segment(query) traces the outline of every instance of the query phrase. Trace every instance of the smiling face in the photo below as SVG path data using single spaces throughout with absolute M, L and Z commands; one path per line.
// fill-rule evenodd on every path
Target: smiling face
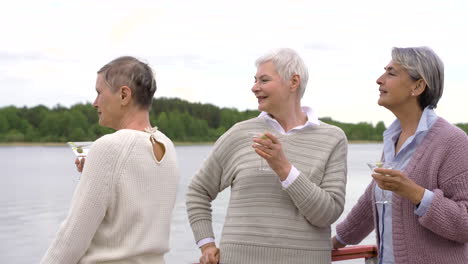
M 416 88 L 418 81 L 413 80 L 408 73 L 407 70 L 400 65 L 392 61 L 385 67 L 385 71 L 376 81 L 379 86 L 380 96 L 378 100 L 378 104 L 385 107 L 390 110 L 395 109 L 406 104 L 411 103 L 417 102 L 414 92 Z
M 102 126 L 118 129 L 118 124 L 120 123 L 121 115 L 121 97 L 119 91 L 113 92 L 110 88 L 106 83 L 102 74 L 98 74 L 96 82 L 96 88 L 97 96 L 93 104 L 96 109 L 98 113 L 99 119 L 99 124 Z
M 282 79 L 276 70 L 274 64 L 270 61 L 265 63 L 258 66 L 256 75 L 254 76 L 255 80 L 255 84 L 251 89 L 257 98 L 258 102 L 258 109 L 269 113 L 273 115 L 281 110 L 281 104 L 287 103 L 289 101 L 291 94 L 288 88 L 287 82 Z

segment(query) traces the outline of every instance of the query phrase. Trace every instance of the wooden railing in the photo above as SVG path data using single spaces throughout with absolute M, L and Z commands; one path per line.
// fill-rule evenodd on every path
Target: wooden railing
M 367 263 L 371 263 L 375 262 L 376 264 L 377 254 L 377 247 L 374 245 L 359 245 L 357 246 L 349 246 L 335 250 L 332 250 L 332 261 L 338 261 L 364 258 L 365 262 Z
M 332 250 L 332 262 L 338 261 L 356 259 L 364 258 L 365 263 L 377 263 L 377 247 L 374 245 L 360 245 L 356 246 L 348 246 L 340 249 Z M 200 264 L 198 263 L 192 263 L 195 264 Z

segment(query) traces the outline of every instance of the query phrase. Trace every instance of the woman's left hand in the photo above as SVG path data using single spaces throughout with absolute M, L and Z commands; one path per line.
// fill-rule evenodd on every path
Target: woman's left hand
M 411 201 L 415 205 L 420 203 L 423 197 L 425 189 L 407 177 L 402 171 L 389 169 L 377 168 L 373 171 L 375 172 L 372 176 L 380 188 L 382 189 L 391 191 Z
M 263 137 L 254 138 L 254 142 L 257 143 L 252 145 L 255 150 L 255 152 L 267 161 L 269 165 L 276 173 L 283 182 L 288 176 L 292 166 L 291 165 L 284 154 L 281 143 L 272 133 L 266 132 Z

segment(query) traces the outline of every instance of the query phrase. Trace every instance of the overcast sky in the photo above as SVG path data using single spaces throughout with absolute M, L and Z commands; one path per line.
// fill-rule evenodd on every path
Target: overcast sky
M 256 69 L 254 63 L 255 59 L 271 49 L 282 47 L 291 47 L 301 54 L 309 68 L 310 80 L 301 104 L 313 107 L 320 117 L 331 117 L 336 120 L 356 123 L 362 121 L 375 123 L 383 119 L 388 126 L 394 118 L 391 112 L 377 105 L 378 87 L 375 81 L 389 61 L 392 46 L 429 46 L 435 50 L 445 63 L 445 90 L 436 112 L 452 123 L 468 122 L 467 100 L 468 96 L 468 0 L 432 0 L 418 1 L 404 0 L 382 1 L 375 0 L 273 1 L 238 0 L 224 1 L 161 1 L 26 1 L 2 1 L 0 21 L 0 88 L 2 92 L 0 107 L 10 105 L 31 107 L 41 104 L 51 107 L 59 103 L 67 107 L 77 103 L 92 102 L 95 96 L 96 71 L 107 62 L 121 55 L 132 55 L 146 60 L 155 69 L 158 88 L 155 97 L 177 97 L 193 102 L 211 103 L 220 107 L 233 107 L 241 110 L 257 108 L 256 100 L 250 90 Z

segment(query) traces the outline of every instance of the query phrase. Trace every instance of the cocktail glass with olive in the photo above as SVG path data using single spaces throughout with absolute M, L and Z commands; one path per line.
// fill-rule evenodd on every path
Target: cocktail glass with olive
M 71 148 L 73 152 L 76 156 L 77 157 L 81 158 L 82 157 L 86 157 L 88 153 L 90 148 L 93 143 L 92 141 L 87 141 L 83 142 L 67 142 L 67 143 Z
M 259 156 L 260 162 L 260 166 L 257 168 L 255 169 L 262 171 L 267 171 L 272 169 L 267 165 L 265 165 L 266 162 L 263 157 Z M 250 132 L 246 133 L 253 139 L 256 138 L 266 138 L 266 135 L 265 137 L 264 132 L 256 131 L 258 132 Z M 256 142 L 255 144 L 257 144 Z
M 378 168 L 392 169 L 393 168 L 393 164 L 392 162 L 388 162 L 379 161 L 375 162 L 368 162 L 367 164 L 371 171 L 374 172 L 375 169 Z M 377 200 L 376 198 L 376 204 L 391 204 L 391 199 L 389 198 L 391 194 L 391 191 L 384 190 L 379 188 L 377 189 L 380 189 L 380 196 Z M 389 175 L 384 175 L 387 176 Z

